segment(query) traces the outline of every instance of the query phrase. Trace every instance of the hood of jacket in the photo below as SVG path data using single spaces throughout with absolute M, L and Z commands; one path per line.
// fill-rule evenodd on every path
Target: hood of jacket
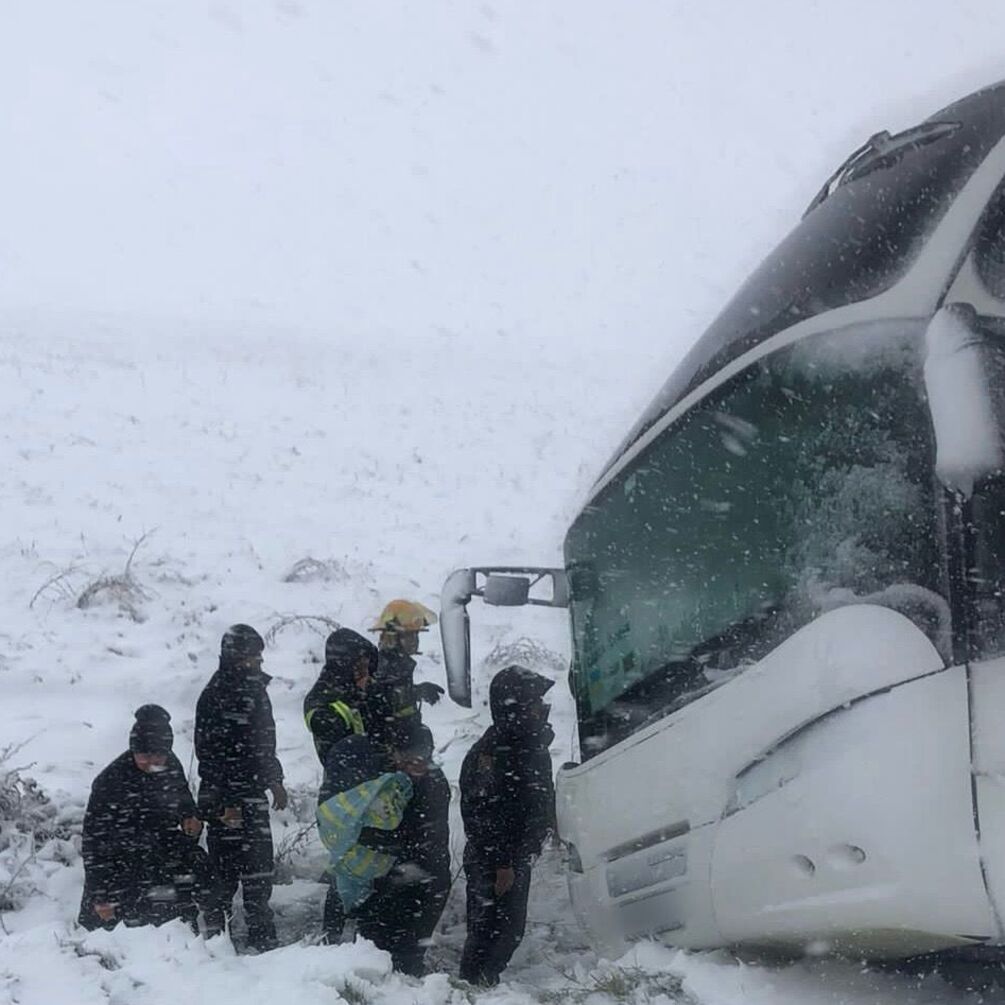
M 546 717 L 536 716 L 536 707 L 539 701 L 554 684 L 550 679 L 525 667 L 514 665 L 501 670 L 490 683 L 490 708 L 494 726 L 503 739 L 520 746 L 534 746 L 547 745 L 554 735 Z
M 330 634 L 325 642 L 325 662 L 321 676 L 325 683 L 334 687 L 355 689 L 355 667 L 361 657 L 365 656 L 368 660 L 370 676 L 375 675 L 377 663 L 377 648 L 371 641 L 351 629 L 341 628 Z

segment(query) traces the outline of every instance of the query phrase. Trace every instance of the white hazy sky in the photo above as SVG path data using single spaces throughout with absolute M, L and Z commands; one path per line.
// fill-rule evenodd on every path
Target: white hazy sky
M 872 131 L 902 128 L 973 89 L 1005 76 L 1005 5 L 994 0 L 766 0 L 760 3 L 666 0 L 469 3 L 465 0 L 87 0 L 23 0 L 0 10 L 0 322 L 46 315 L 75 319 L 102 315 L 285 326 L 363 339 L 395 332 L 568 338 L 576 346 L 602 337 L 674 363 L 762 255 L 783 236 L 833 167 Z

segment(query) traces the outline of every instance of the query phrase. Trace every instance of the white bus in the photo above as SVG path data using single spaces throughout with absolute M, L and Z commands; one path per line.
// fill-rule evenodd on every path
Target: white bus
M 856 952 L 879 958 L 1005 941 L 1005 472 L 1001 434 L 1005 397 L 1005 84 L 975 94 L 899 135 L 879 134 L 854 153 L 826 184 L 796 228 L 761 265 L 686 357 L 603 472 L 565 538 L 564 569 L 463 569 L 444 588 L 442 630 L 451 696 L 470 705 L 468 601 L 545 603 L 570 610 L 580 763 L 563 766 L 557 782 L 560 835 L 568 845 L 573 908 L 598 945 L 613 952 L 640 935 L 694 948 L 739 944 Z M 539 600 L 529 588 L 543 578 L 551 593 Z

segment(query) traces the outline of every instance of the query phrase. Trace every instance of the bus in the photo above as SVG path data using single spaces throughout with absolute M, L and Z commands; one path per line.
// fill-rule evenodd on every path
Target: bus
M 567 608 L 571 627 L 570 684 L 577 707 L 579 762 L 563 765 L 557 776 L 558 818 L 574 911 L 600 949 L 614 954 L 639 937 L 695 949 L 735 945 L 895 958 L 948 948 L 1002 944 L 1005 909 L 1005 407 L 1005 83 L 977 92 L 902 133 L 876 133 L 829 177 L 797 226 L 762 263 L 682 361 L 601 473 L 565 538 L 563 568 L 474 567 L 453 572 L 443 588 L 441 623 L 450 695 L 462 705 L 471 703 L 469 601 Z

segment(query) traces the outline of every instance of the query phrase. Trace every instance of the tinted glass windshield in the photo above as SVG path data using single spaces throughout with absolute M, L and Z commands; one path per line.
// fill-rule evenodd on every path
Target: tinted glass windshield
M 811 338 L 763 359 L 705 399 L 648 448 L 581 514 L 566 538 L 575 651 L 573 675 L 580 715 L 582 753 L 587 757 L 724 682 L 772 650 L 791 633 L 828 608 L 863 599 L 895 607 L 910 615 L 946 653 L 950 631 L 937 512 L 930 424 L 921 394 L 920 331 L 914 324 L 886 325 Z

